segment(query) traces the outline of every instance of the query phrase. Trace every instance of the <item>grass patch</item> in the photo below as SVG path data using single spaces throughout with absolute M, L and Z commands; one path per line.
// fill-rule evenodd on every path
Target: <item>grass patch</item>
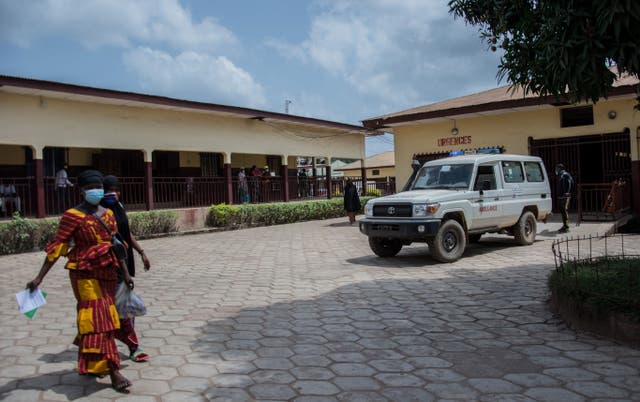
M 549 286 L 551 290 L 579 305 L 585 306 L 598 315 L 606 316 L 614 314 L 623 314 L 636 322 L 640 322 L 640 258 L 634 257 L 612 257 L 593 260 L 566 264 L 552 272 L 549 278 Z

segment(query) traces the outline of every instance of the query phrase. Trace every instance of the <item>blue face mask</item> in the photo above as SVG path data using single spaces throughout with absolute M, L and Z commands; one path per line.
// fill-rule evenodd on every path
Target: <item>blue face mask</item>
M 100 202 L 104 195 L 104 189 L 90 189 L 85 191 L 85 199 L 89 204 L 97 206 Z
M 108 206 L 112 206 L 116 204 L 118 201 L 117 194 L 115 193 L 106 193 L 102 201 L 104 205 Z

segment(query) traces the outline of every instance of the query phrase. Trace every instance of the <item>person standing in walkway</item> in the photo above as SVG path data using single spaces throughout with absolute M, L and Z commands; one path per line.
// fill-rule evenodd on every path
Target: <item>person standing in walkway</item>
M 150 262 L 144 251 L 131 232 L 128 217 L 120 199 L 121 191 L 121 187 L 118 180 L 115 176 L 109 175 L 104 177 L 104 188 L 105 192 L 104 197 L 101 202 L 102 206 L 112 211 L 117 222 L 118 232 L 126 243 L 128 247 L 126 260 L 128 272 L 131 277 L 135 277 L 135 262 L 133 250 L 137 251 L 143 262 L 145 271 L 149 270 L 151 266 Z M 133 318 L 120 318 L 120 329 L 116 331 L 115 338 L 128 346 L 130 359 L 135 362 L 144 362 L 149 360 L 149 355 L 142 351 L 134 327 L 135 323 Z M 123 275 L 118 275 L 118 282 L 116 290 L 120 286 L 125 286 Z
M 73 183 L 68 180 L 68 175 L 67 171 L 68 167 L 66 164 L 61 169 L 56 172 L 55 180 L 56 194 L 55 213 L 59 213 L 66 209 L 69 203 L 68 200 L 69 200 L 68 189 L 74 186 Z
M 115 341 L 115 333 L 120 327 L 120 321 L 115 305 L 115 292 L 119 270 L 123 277 L 123 281 L 132 288 L 134 283 L 124 263 L 118 260 L 111 246 L 112 233 L 116 233 L 118 229 L 113 212 L 100 206 L 100 202 L 104 195 L 102 174 L 95 170 L 87 170 L 78 175 L 78 183 L 84 200 L 80 205 L 63 212 L 55 238 L 45 248 L 47 255 L 36 278 L 27 283 L 27 288 L 32 291 L 38 288 L 46 275 L 61 255 L 69 258 L 65 266 L 69 273 L 71 285 L 76 301 L 78 334 L 75 342 L 78 346 L 78 372 L 82 375 L 89 374 L 99 376 L 109 374 L 113 389 L 124 393 L 132 383 L 120 373 L 120 360 Z
M 261 180 L 262 172 L 256 165 L 252 165 L 249 178 L 251 185 L 251 198 L 252 202 L 261 202 Z
M 356 222 L 355 215 L 360 211 L 361 205 L 356 186 L 355 186 L 350 178 L 346 182 L 344 192 L 344 208 L 349 218 L 349 223 L 352 224 Z
M 240 202 L 242 203 L 246 203 L 250 202 L 249 188 L 245 171 L 245 167 L 240 167 L 238 174 L 238 187 Z
M 557 198 L 562 217 L 563 225 L 558 231 L 560 233 L 565 233 L 569 231 L 569 223 L 568 210 L 574 185 L 574 181 L 572 176 L 566 169 L 562 163 L 556 165 L 555 170 L 555 174 L 558 178 L 557 183 Z
M 300 169 L 298 173 L 298 177 L 299 195 L 300 198 L 304 198 L 308 197 L 309 193 L 309 188 L 308 177 L 306 171 L 306 169 Z

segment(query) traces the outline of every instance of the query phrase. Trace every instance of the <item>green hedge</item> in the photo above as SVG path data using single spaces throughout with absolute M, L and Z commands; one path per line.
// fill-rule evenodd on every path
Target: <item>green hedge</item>
M 47 242 L 54 238 L 58 226 L 59 218 L 35 219 L 25 219 L 16 214 L 8 221 L 0 222 L 0 255 L 34 251 L 43 249 Z
M 345 216 L 342 197 L 337 199 L 296 202 L 232 205 L 222 204 L 214 205 L 210 208 L 206 224 L 211 227 L 232 227 L 241 225 L 252 226 L 264 226 L 312 220 L 335 218 Z M 361 201 L 362 207 L 371 197 L 362 197 Z
M 128 213 L 131 232 L 137 237 L 143 237 L 156 234 L 175 232 L 177 229 L 177 213 L 172 210 L 158 210 L 156 211 L 145 211 Z
M 10 221 L 0 222 L 0 255 L 11 254 L 41 250 L 55 237 L 59 222 L 59 218 L 33 219 L 25 219 L 16 214 Z M 128 213 L 132 233 L 139 237 L 143 237 L 153 234 L 175 232 L 177 223 L 177 212 L 170 210 L 163 210 Z

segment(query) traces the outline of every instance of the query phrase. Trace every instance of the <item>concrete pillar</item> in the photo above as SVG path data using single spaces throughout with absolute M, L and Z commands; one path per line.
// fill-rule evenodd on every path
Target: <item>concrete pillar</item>
M 331 199 L 332 197 L 332 178 L 331 165 L 327 163 L 326 168 L 326 176 L 327 186 L 326 184 L 327 192 L 327 199 Z
M 632 207 L 635 214 L 640 214 L 640 161 L 631 161 L 631 183 L 629 183 L 631 186 Z
M 45 197 L 44 174 L 44 168 L 43 159 L 34 159 L 34 168 L 36 191 L 36 214 L 37 218 L 43 218 L 46 216 Z
M 366 168 L 364 165 L 364 160 L 365 159 L 361 160 L 362 165 L 361 169 L 362 189 L 362 196 L 365 196 L 367 191 L 367 181 Z
M 282 175 L 283 187 L 282 185 L 283 191 L 283 201 L 285 202 L 289 202 L 290 200 L 289 178 L 288 164 L 282 164 L 281 167 Z M 282 159 L 286 162 L 288 160 L 286 159 Z
M 231 164 L 229 163 L 224 163 L 223 168 L 227 193 L 227 204 L 232 206 L 233 202 L 233 190 L 232 173 Z
M 149 210 L 154 210 L 154 199 L 153 184 L 152 165 L 152 161 L 145 161 L 145 174 L 144 183 L 145 187 L 146 209 Z

